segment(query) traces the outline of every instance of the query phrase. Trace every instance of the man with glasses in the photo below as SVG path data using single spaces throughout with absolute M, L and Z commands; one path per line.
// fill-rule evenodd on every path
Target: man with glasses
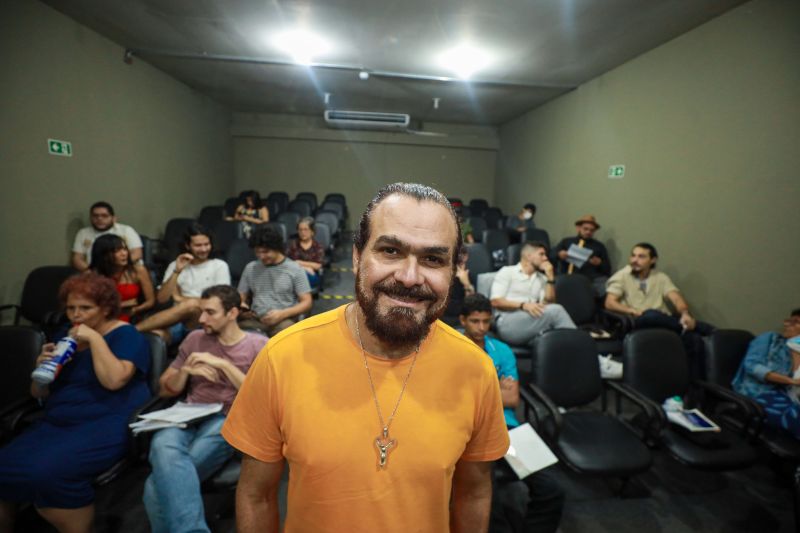
M 142 259 L 142 242 L 137 232 L 129 226 L 118 223 L 113 208 L 108 202 L 99 201 L 90 206 L 90 218 L 91 226 L 80 229 L 76 235 L 73 246 L 71 263 L 74 268 L 80 271 L 88 270 L 92 246 L 96 238 L 105 234 L 113 234 L 122 238 L 125 242 L 130 254 L 131 262 L 136 263 Z

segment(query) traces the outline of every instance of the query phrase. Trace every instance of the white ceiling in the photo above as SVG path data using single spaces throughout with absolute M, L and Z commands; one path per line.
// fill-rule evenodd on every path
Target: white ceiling
M 499 125 L 647 51 L 678 36 L 740 4 L 746 0 L 463 0 L 46 0 L 42 1 L 132 51 L 133 61 L 144 60 L 235 111 L 288 113 L 319 115 L 327 108 L 411 113 L 414 121 L 425 121 Z M 333 45 L 330 54 L 314 60 L 330 67 L 299 67 L 269 43 L 272 35 L 284 29 L 301 25 L 324 36 Z M 428 79 L 454 76 L 437 65 L 435 55 L 465 40 L 481 45 L 493 55 L 496 61 L 469 83 Z M 360 80 L 357 73 L 362 69 L 372 73 L 367 81 Z M 440 98 L 439 109 L 434 109 L 433 98 Z M 328 106 L 324 101 L 324 93 L 331 93 Z

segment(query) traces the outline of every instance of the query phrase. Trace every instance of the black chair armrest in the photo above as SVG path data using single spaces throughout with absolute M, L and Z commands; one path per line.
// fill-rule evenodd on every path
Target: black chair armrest
M 633 329 L 634 325 L 634 318 L 630 316 L 605 309 L 601 309 L 599 315 L 601 322 L 605 328 L 614 332 L 614 336 L 621 338 Z
M 20 424 L 24 418 L 37 411 L 41 410 L 42 408 L 38 401 L 30 396 L 16 401 L 4 407 L 0 413 L 0 430 L 9 435 L 13 435 L 19 432 Z
M 133 461 L 137 461 L 143 458 L 149 449 L 152 432 L 143 432 L 134 435 L 131 429 L 131 441 L 129 451 L 129 456 Z M 139 420 L 139 415 L 166 408 L 175 402 L 176 398 L 163 398 L 156 396 L 151 398 L 130 415 L 129 424 Z
M 0 313 L 6 310 L 12 309 L 16 311 L 15 312 L 13 324 L 18 326 L 20 316 L 21 308 L 19 305 L 13 304 L 6 304 L 0 306 Z
M 765 417 L 763 407 L 755 401 L 736 392 L 719 385 L 702 380 L 695 380 L 692 384 L 702 389 L 704 395 L 711 395 L 717 399 L 731 403 L 744 418 L 744 424 L 741 430 L 742 434 L 754 439 L 758 437 L 762 429 Z
M 536 409 L 536 404 L 539 403 L 543 405 L 553 420 L 553 430 L 550 434 L 553 440 L 558 440 L 563 422 L 561 414 L 558 408 L 549 397 L 534 384 L 528 382 L 527 387 L 521 387 L 519 392 L 524 404 L 524 411 L 526 420 L 530 421 L 529 415 L 529 411 L 533 410 L 536 421 L 537 429 L 542 429 L 546 430 L 543 423 L 539 423 L 538 415 Z
M 605 385 L 627 399 L 635 405 L 640 408 L 646 418 L 646 426 L 643 430 L 645 439 L 654 442 L 660 437 L 667 423 L 667 418 L 662 408 L 657 403 L 643 395 L 634 389 L 624 384 L 606 380 Z

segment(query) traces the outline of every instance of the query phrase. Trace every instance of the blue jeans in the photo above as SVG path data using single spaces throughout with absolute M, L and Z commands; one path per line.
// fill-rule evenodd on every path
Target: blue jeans
M 144 503 L 153 533 L 200 532 L 210 532 L 205 520 L 200 483 L 212 475 L 233 455 L 233 449 L 219 433 L 226 416 L 220 413 L 196 425 L 185 429 L 169 428 L 157 431 L 152 438 L 149 456 L 152 472 L 144 484 Z

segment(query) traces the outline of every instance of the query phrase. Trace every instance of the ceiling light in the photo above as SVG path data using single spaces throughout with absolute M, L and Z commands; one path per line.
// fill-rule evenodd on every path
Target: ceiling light
M 308 65 L 312 63 L 314 58 L 324 54 L 330 51 L 330 47 L 328 43 L 319 36 L 305 30 L 291 30 L 276 35 L 272 41 L 273 45 L 285 53 L 291 56 L 294 61 L 299 64 Z
M 443 67 L 453 72 L 459 77 L 463 79 L 468 79 L 476 72 L 486 67 L 490 64 L 491 60 L 489 56 L 485 51 L 468 44 L 462 44 L 445 52 L 439 56 L 439 64 Z

